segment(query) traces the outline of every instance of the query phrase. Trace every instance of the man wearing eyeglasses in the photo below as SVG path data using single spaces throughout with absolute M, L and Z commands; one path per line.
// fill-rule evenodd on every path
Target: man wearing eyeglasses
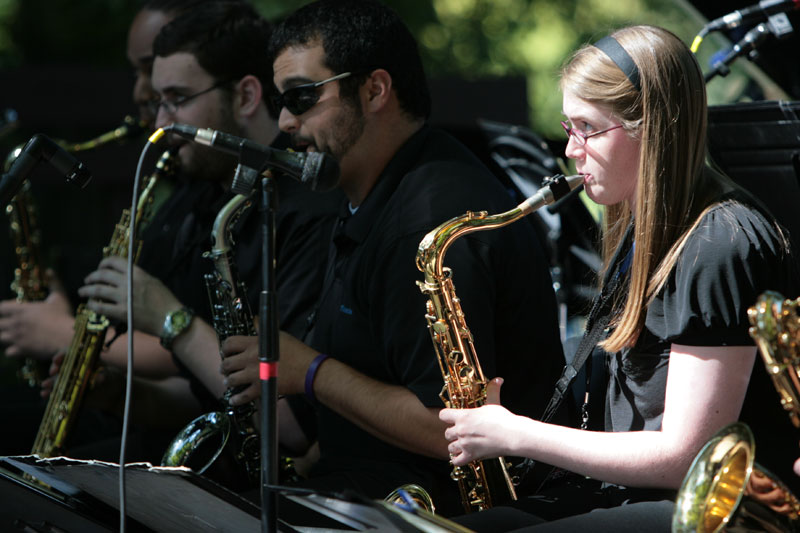
M 430 492 L 439 513 L 460 512 L 457 484 L 449 478 L 447 443 L 437 413 L 443 406 L 439 396 L 443 380 L 425 321 L 425 299 L 415 283 L 423 278 L 415 265 L 416 250 L 423 236 L 437 225 L 468 210 L 498 213 L 513 207 L 511 197 L 481 163 L 452 137 L 427 125 L 431 102 L 415 40 L 395 13 L 378 2 L 322 0 L 300 9 L 275 29 L 271 46 L 281 130 L 291 135 L 294 149 L 327 152 L 338 160 L 341 170 L 339 186 L 346 196 L 329 251 L 326 279 L 311 333 L 301 340 L 285 333 L 280 338 L 279 394 L 303 394 L 317 406 L 316 426 L 320 455 L 306 486 L 326 490 L 356 490 L 371 498 L 382 498 L 403 483 L 416 483 Z M 519 413 L 541 414 L 564 362 L 557 330 L 556 306 L 546 258 L 529 224 L 516 224 L 497 231 L 476 233 L 458 240 L 446 255 L 485 375 L 505 377 L 502 402 Z M 230 385 L 251 384 L 236 400 L 245 402 L 259 395 L 255 338 L 231 337 L 223 345 L 223 369 Z
M 74 310 L 62 288 L 54 280 L 50 283 L 48 299 L 41 302 L 25 302 L 7 301 L 0 303 L 0 339 L 7 348 L 6 355 L 30 357 L 48 361 L 69 345 L 74 335 Z M 152 102 L 154 96 L 151 80 L 153 57 L 153 41 L 163 27 L 182 13 L 190 10 L 208 0 L 147 0 L 131 22 L 127 43 L 127 57 L 135 74 L 132 98 L 139 112 L 139 120 L 148 130 L 152 130 L 155 120 Z M 33 409 L 18 405 L 7 406 L 20 422 L 11 424 L 17 429 L 4 435 L 0 443 L 1 455 L 13 455 L 28 453 L 42 417 L 42 406 L 36 390 L 36 401 Z M 104 420 L 101 416 L 88 416 L 86 408 L 79 418 L 70 441 L 70 454 L 81 443 L 95 440 L 102 434 L 119 435 L 118 422 Z M 176 372 L 168 357 L 165 362 L 157 338 L 150 339 L 137 335 L 137 368 L 144 374 Z M 126 358 L 125 338 L 123 334 L 100 354 L 103 360 L 123 365 Z M 139 458 L 137 448 L 131 447 L 128 453 Z M 116 452 L 112 451 L 105 459 L 113 460 Z M 109 340 L 114 334 L 113 326 L 108 333 Z M 103 425 L 109 426 L 108 431 L 100 430 Z M 168 188 L 162 179 L 162 191 Z M 158 451 L 159 446 L 155 445 L 151 448 Z M 95 446 L 90 453 L 98 452 Z M 134 169 L 125 169 L 132 173 Z
M 238 159 L 202 145 L 176 138 L 169 141 L 177 152 L 183 181 L 154 218 L 143 236 L 147 245 L 134 272 L 135 302 L 135 328 L 148 334 L 172 352 L 183 376 L 190 378 L 193 392 L 204 402 L 203 411 L 218 410 L 217 400 L 226 389 L 219 371 L 219 344 L 211 322 L 211 313 L 204 275 L 213 271 L 214 263 L 205 254 L 211 247 L 211 228 L 219 211 L 233 196 L 229 190 Z M 269 111 L 267 92 L 271 87 L 271 63 L 266 55 L 270 26 L 244 1 L 218 0 L 201 4 L 164 27 L 153 44 L 152 87 L 158 98 L 152 104 L 156 128 L 178 123 L 221 131 L 265 145 L 280 143 L 279 130 Z M 330 220 L 340 196 L 310 192 L 292 179 L 278 174 L 275 179 L 277 192 L 276 237 L 278 312 L 281 327 L 300 335 L 305 328 L 307 315 L 320 290 L 322 273 L 319 256 L 325 253 L 327 242 L 322 233 L 325 221 Z M 232 227 L 234 251 L 233 264 L 246 287 L 252 309 L 256 310 L 261 286 L 261 238 L 257 205 L 244 212 Z M 126 264 L 121 258 L 107 258 L 89 275 L 79 293 L 90 299 L 88 307 L 111 318 L 126 320 L 125 282 Z M 163 385 L 158 390 L 182 400 L 186 389 L 177 385 L 168 391 Z M 138 393 L 141 406 L 150 399 L 146 393 Z M 149 413 L 151 418 L 165 415 L 162 402 L 159 413 Z M 141 387 L 156 385 L 139 381 Z M 148 275 L 151 268 L 158 276 Z

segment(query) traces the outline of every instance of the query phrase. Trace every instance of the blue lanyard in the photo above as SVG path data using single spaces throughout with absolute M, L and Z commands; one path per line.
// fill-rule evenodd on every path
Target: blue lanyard
M 634 250 L 635 250 L 635 240 L 632 244 L 631 248 L 624 259 L 620 265 L 617 275 L 617 277 L 625 274 L 630 267 L 632 262 Z

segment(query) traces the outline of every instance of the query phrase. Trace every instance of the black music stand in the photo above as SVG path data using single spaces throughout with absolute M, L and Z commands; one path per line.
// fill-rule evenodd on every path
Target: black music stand
M 109 533 L 117 531 L 119 523 L 118 486 L 119 464 L 64 458 L 39 459 L 36 455 L 15 457 L 0 457 L 0 530 L 55 531 L 71 533 Z M 228 531 L 235 532 L 258 532 L 261 526 L 261 511 L 257 505 L 184 467 L 154 467 L 148 463 L 137 463 L 126 466 L 126 529 L 132 533 L 148 532 L 191 533 Z M 309 490 L 282 487 L 278 492 L 278 531 L 285 533 L 313 530 L 333 532 L 365 531 L 384 532 L 469 533 L 467 529 L 446 520 L 421 511 L 413 512 L 351 494 L 325 494 Z M 29 478 L 41 481 L 46 487 Z
M 713 160 L 732 178 L 762 201 L 783 226 L 790 231 L 795 247 L 800 243 L 800 217 L 797 212 L 800 207 L 800 102 L 772 101 L 759 101 L 729 105 L 711 106 L 709 110 L 708 146 Z

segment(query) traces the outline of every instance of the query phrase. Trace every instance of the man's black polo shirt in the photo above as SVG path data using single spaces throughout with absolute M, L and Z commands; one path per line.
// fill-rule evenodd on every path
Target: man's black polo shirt
M 445 133 L 425 126 L 396 153 L 363 203 L 351 217 L 346 203 L 333 237 L 330 265 L 310 342 L 313 347 L 379 381 L 408 387 L 427 407 L 443 407 L 439 395 L 443 381 L 425 319 L 425 298 L 415 283 L 424 277 L 415 264 L 416 249 L 424 235 L 439 224 L 468 210 L 498 213 L 514 207 L 511 196 L 467 148 Z M 503 376 L 502 403 L 516 413 L 539 417 L 545 407 L 564 363 L 559 337 L 555 299 L 545 254 L 529 224 L 519 222 L 500 229 L 473 233 L 456 241 L 447 253 L 444 263 L 453 269 L 454 281 L 485 377 Z M 377 439 L 324 406 L 318 406 L 318 427 L 321 459 L 311 477 L 343 471 L 363 471 L 365 476 L 385 480 L 385 486 L 371 485 L 378 498 L 386 488 L 416 480 L 429 490 L 457 491 L 449 477 L 449 464 L 406 452 Z

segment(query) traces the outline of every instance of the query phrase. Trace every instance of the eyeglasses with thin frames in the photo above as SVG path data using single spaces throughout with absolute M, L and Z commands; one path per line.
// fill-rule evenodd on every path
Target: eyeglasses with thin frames
M 310 110 L 320 99 L 318 88 L 328 83 L 346 78 L 352 75 L 354 72 L 344 72 L 321 81 L 304 84 L 289 88 L 281 94 L 277 94 L 274 99 L 276 108 L 279 112 L 284 107 L 293 115 L 298 116 L 303 114 Z
M 616 125 L 606 129 L 595 132 L 589 133 L 588 134 L 574 128 L 565 121 L 561 121 L 561 124 L 565 131 L 568 137 L 573 137 L 579 145 L 584 146 L 588 139 L 595 136 L 600 135 L 624 126 L 622 124 Z
M 181 96 L 171 99 L 162 99 L 157 101 L 153 101 L 150 103 L 151 109 L 154 114 L 157 114 L 160 108 L 163 108 L 166 113 L 173 115 L 178 111 L 178 109 L 192 100 L 202 95 L 223 87 L 231 82 L 229 80 L 218 82 L 206 89 L 190 95 Z

